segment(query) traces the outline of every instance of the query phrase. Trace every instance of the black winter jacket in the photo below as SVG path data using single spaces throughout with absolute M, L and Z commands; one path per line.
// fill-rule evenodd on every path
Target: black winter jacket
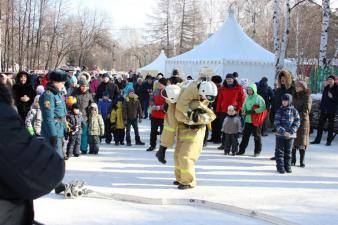
M 323 93 L 321 101 L 320 108 L 322 112 L 330 114 L 335 113 L 337 112 L 338 100 L 338 88 L 337 84 L 334 84 L 332 88 L 331 88 L 327 85 L 324 90 Z M 332 94 L 332 98 L 329 98 L 328 94 L 329 92 Z
M 7 104 L 0 102 L 0 194 L 0 224 L 5 225 L 23 225 L 32 224 L 34 217 L 33 204 L 33 200 L 42 196 L 50 192 L 63 178 L 65 171 L 65 165 L 64 161 L 53 148 L 44 142 L 29 135 L 24 125 L 15 110 Z
M 99 99 L 103 97 L 104 92 L 107 92 L 109 96 L 109 98 L 113 101 L 118 96 L 120 92 L 119 87 L 115 84 L 111 82 L 106 83 L 102 82 L 101 83 L 98 87 L 97 92 L 95 96 L 95 99 L 97 103 Z

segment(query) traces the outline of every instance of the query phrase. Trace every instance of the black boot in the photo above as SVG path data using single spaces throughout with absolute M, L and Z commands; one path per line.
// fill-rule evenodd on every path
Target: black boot
M 137 136 L 135 137 L 136 145 L 145 145 L 145 143 L 144 143 L 140 140 L 140 136 Z
M 62 183 L 58 184 L 55 188 L 55 192 L 56 194 L 60 194 L 61 192 L 65 191 L 66 187 L 66 184 Z
M 296 165 L 296 149 L 294 149 L 296 148 L 292 149 L 292 156 L 291 165 L 294 166 Z
M 164 164 L 166 164 L 167 160 L 166 162 L 165 156 L 167 148 L 161 145 L 160 146 L 159 150 L 156 154 L 156 156 L 158 160 L 159 161 Z
M 304 162 L 305 154 L 305 149 L 301 149 L 299 150 L 300 156 L 300 167 L 304 168 L 305 166 Z

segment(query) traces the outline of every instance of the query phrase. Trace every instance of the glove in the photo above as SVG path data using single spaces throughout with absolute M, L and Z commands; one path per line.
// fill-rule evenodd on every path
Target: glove
M 199 118 L 199 115 L 202 114 L 206 113 L 205 110 L 201 109 L 202 108 L 198 108 L 194 110 L 193 109 L 191 116 L 191 120 L 192 118 L 193 122 L 197 123 Z
M 165 103 L 163 107 L 163 111 L 166 113 L 167 113 L 169 105 L 166 103 Z
M 57 137 L 56 136 L 52 136 L 49 138 L 50 144 L 54 147 L 56 147 L 57 143 Z
M 166 162 L 165 156 L 167 148 L 161 145 L 158 152 L 157 151 L 156 156 L 159 162 L 163 163 L 161 164 L 166 164 L 167 160 Z
M 35 132 L 34 133 L 34 128 L 31 126 L 27 127 L 27 129 L 28 133 L 32 136 L 34 136 Z

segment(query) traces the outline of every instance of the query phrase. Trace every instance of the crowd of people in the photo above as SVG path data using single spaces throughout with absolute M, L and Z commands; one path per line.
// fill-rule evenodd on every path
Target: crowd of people
M 18 116 L 17 120 L 25 124 L 27 135 L 35 136 L 46 148 L 51 145 L 60 158 L 65 160 L 85 154 L 98 154 L 103 141 L 108 144 L 131 146 L 131 126 L 134 131 L 136 145 L 145 145 L 140 136 L 138 126 L 145 119 L 150 119 L 150 141 L 146 151 L 154 151 L 157 147 L 157 136 L 160 136 L 160 145 L 156 155 L 160 162 L 166 163 L 165 153 L 168 148 L 175 146 L 174 158 L 175 164 L 175 183 L 180 190 L 196 187 L 196 179 L 194 166 L 204 146 L 209 142 L 221 145 L 217 148 L 223 151 L 225 155 L 240 156 L 245 154 L 251 136 L 254 136 L 254 157 L 258 157 L 263 149 L 262 137 L 267 136 L 270 126 L 276 137 L 275 155 L 271 158 L 276 161 L 277 171 L 282 174 L 292 172 L 291 166 L 296 166 L 297 150 L 300 156 L 300 167 L 305 167 L 305 152 L 309 145 L 310 115 L 312 104 L 311 93 L 305 80 L 294 80 L 290 72 L 283 70 L 278 74 L 274 88 L 269 87 L 267 78 L 263 77 L 255 83 L 242 83 L 237 72 L 226 74 L 224 81 L 221 76 L 213 75 L 211 70 L 204 69 L 196 80 L 181 78 L 178 70 L 174 70 L 168 79 L 161 73 L 154 76 L 130 72 L 117 75 L 96 70 L 65 70 L 57 69 L 44 75 L 36 76 L 21 70 L 14 78 L 12 74 L 1 74 L 0 83 L 3 93 L 0 97 L 2 109 L 9 104 L 16 108 Z M 320 144 L 325 123 L 328 119 L 328 133 L 326 145 L 330 146 L 334 138 L 334 119 L 337 113 L 338 98 L 337 77 L 332 75 L 327 78 L 320 106 L 320 115 L 316 138 L 311 144 Z M 59 193 L 65 190 L 65 186 L 59 179 L 54 191 Z M 13 103 L 10 98 L 11 92 L 13 96 Z
M 146 145 L 141 140 L 137 124 L 150 117 L 151 121 L 150 142 L 147 151 L 152 151 L 156 150 L 157 136 L 171 127 L 164 125 L 168 107 L 168 103 L 163 94 L 168 85 L 184 83 L 178 70 L 174 70 L 171 77 L 167 79 L 160 73 L 155 77 L 148 75 L 144 77 L 139 73 L 130 72 L 117 75 L 113 75 L 107 72 L 72 70 L 56 70 L 47 75 L 34 76 L 24 71 L 19 72 L 13 79 L 2 74 L 2 81 L 12 90 L 16 108 L 20 117 L 25 122 L 27 129 L 31 135 L 48 137 L 52 143 L 56 145 L 59 153 L 66 160 L 73 156 L 77 158 L 81 154 L 98 154 L 100 144 L 103 140 L 108 144 L 113 142 L 117 145 L 132 145 L 130 133 L 133 126 L 136 145 Z M 242 85 L 238 83 L 238 73 L 228 73 L 223 81 L 221 76 L 214 75 L 204 79 L 208 79 L 216 85 L 218 92 L 214 102 L 210 102 L 209 107 L 214 111 L 216 118 L 206 132 L 204 140 L 204 146 L 209 142 L 222 144 L 218 149 L 224 150 L 224 154 L 244 155 L 251 136 L 254 136 L 254 156 L 259 156 L 262 149 L 262 136 L 268 136 L 268 127 L 281 121 L 275 121 L 277 111 L 283 106 L 282 99 L 289 93 L 288 100 L 300 114 L 300 129 L 296 129 L 297 133 L 292 147 L 292 164 L 296 165 L 296 150 L 300 152 L 300 165 L 304 167 L 305 151 L 309 145 L 310 115 L 312 104 L 311 94 L 306 82 L 302 80 L 294 81 L 291 73 L 283 69 L 278 76 L 274 88 L 269 87 L 267 78 L 263 77 L 258 82 Z M 324 90 L 320 108 L 321 110 L 317 135 L 312 144 L 320 143 L 325 121 L 329 121 L 327 141 L 326 145 L 330 146 L 334 136 L 333 130 L 334 120 L 337 110 L 337 87 L 334 75 L 327 78 L 327 84 Z M 54 128 L 51 124 L 58 117 L 62 126 L 62 119 L 66 117 L 66 131 Z M 53 84 L 53 80 L 60 83 L 61 79 L 65 84 L 60 90 L 60 95 Z M 257 120 L 260 116 L 265 118 L 257 124 Z M 278 128 L 274 126 L 273 130 L 278 135 Z M 45 132 L 49 127 L 53 127 L 52 131 Z M 210 130 L 211 138 L 207 140 Z M 193 79 L 189 76 L 187 82 Z M 241 142 L 237 141 L 241 135 Z M 69 144 L 64 145 L 67 139 Z

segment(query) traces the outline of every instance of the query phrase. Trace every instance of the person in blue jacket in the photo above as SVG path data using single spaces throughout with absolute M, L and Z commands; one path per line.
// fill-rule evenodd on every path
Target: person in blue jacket
M 62 91 L 67 80 L 67 73 L 62 70 L 56 70 L 52 71 L 48 74 L 49 82 L 48 82 L 44 93 L 40 97 L 39 102 L 42 115 L 42 120 L 41 135 L 54 149 L 63 160 L 64 158 L 64 154 L 62 144 L 65 135 L 66 129 L 66 117 L 67 111 L 65 102 L 62 97 L 61 91 Z M 59 193 L 65 190 L 65 186 L 62 182 L 55 188 L 55 192 Z
M 105 136 L 104 134 L 105 140 L 106 144 L 110 144 L 112 140 L 112 132 L 110 122 L 110 115 L 112 110 L 113 104 L 112 100 L 110 99 L 109 98 L 109 94 L 108 92 L 104 92 L 103 95 L 103 97 L 99 99 L 98 104 L 99 115 L 100 114 L 101 114 L 104 121 L 105 131 Z

